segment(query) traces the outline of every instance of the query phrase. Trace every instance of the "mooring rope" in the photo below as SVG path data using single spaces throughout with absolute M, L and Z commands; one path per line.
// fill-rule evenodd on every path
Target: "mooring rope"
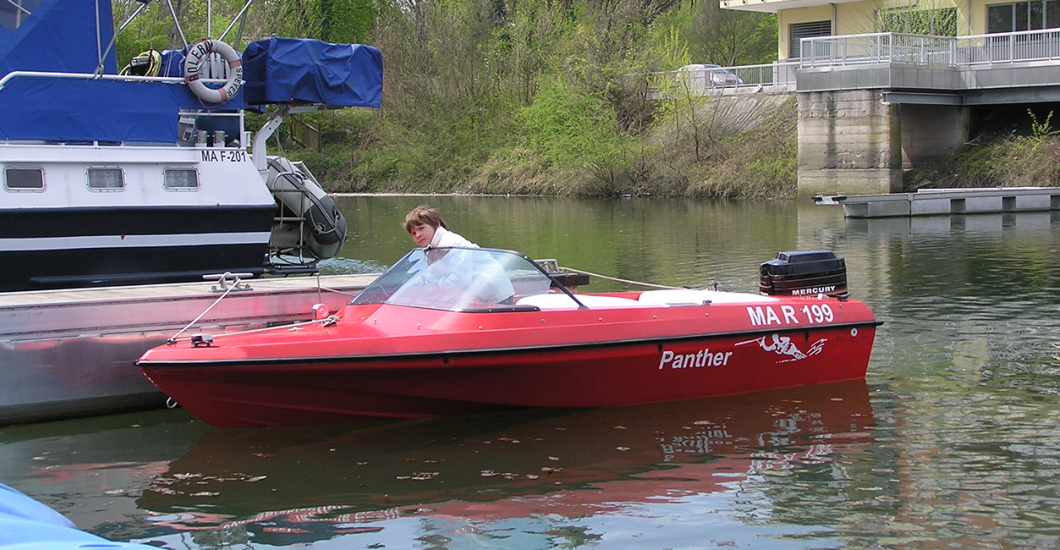
M 622 283 L 638 285 L 654 288 L 676 290 L 685 290 L 685 287 L 678 287 L 655 284 L 612 277 L 567 267 L 563 267 L 562 269 L 568 271 L 582 274 Z
M 225 332 L 210 335 L 212 339 L 222 338 L 227 336 L 244 335 L 253 333 L 269 331 L 298 329 L 306 325 L 335 323 L 337 319 L 336 315 L 332 315 L 323 319 L 316 319 L 308 321 L 296 322 L 292 323 L 239 331 Z M 176 335 L 169 340 L 169 343 L 176 343 Z
M 191 328 L 228 295 L 231 291 L 236 290 L 241 280 L 236 275 L 234 284 L 226 289 L 218 298 L 197 317 L 172 336 L 166 341 L 170 344 L 177 342 L 179 336 Z M 297 328 L 302 325 L 316 323 L 334 322 L 336 316 L 332 315 L 324 319 L 316 319 L 308 321 L 249 330 L 243 331 L 229 332 L 213 335 L 214 338 L 221 336 L 237 334 L 244 334 L 268 330 Z M 351 298 L 357 296 L 349 292 L 321 286 L 318 273 L 317 280 L 317 284 L 318 300 L 321 299 L 320 293 L 324 291 L 347 296 Z M 231 273 L 225 273 L 220 280 L 225 280 Z
M 210 311 L 224 298 L 233 290 L 238 287 L 239 278 L 236 276 L 236 283 L 229 287 L 208 307 L 197 317 L 166 341 L 171 344 L 176 342 L 178 337 L 198 322 L 204 316 Z M 221 276 L 222 281 L 230 274 L 227 273 Z

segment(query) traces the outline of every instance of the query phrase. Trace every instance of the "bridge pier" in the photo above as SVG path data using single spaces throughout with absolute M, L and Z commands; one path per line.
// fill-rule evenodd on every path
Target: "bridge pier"
M 868 195 L 901 192 L 903 170 L 940 162 L 959 150 L 967 140 L 970 116 L 968 108 L 960 105 L 932 105 L 887 102 L 887 91 L 880 89 L 857 89 L 853 90 L 798 92 L 798 136 L 799 146 L 798 177 L 798 197 L 810 197 L 820 194 Z
M 818 194 L 833 195 L 840 193 L 851 195 L 891 193 L 901 191 L 901 128 L 898 106 L 883 103 L 881 90 L 861 90 L 798 92 L 798 196 L 811 197 Z

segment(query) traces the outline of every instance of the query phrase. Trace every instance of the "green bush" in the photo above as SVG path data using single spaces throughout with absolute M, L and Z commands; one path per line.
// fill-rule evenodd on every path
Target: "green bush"
M 589 94 L 576 91 L 559 81 L 555 80 L 542 87 L 531 105 L 521 110 L 519 119 L 523 127 L 526 147 L 539 153 L 547 163 L 566 168 L 612 162 L 620 156 L 623 141 L 618 130 L 613 110 L 599 94 Z

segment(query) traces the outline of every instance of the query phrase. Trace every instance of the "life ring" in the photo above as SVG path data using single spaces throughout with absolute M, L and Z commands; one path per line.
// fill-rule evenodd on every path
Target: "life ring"
M 242 61 L 238 53 L 229 45 L 219 40 L 209 39 L 204 39 L 190 48 L 184 61 L 184 80 L 192 92 L 204 102 L 216 104 L 224 103 L 230 99 L 237 93 L 243 82 L 243 72 Z M 204 63 L 211 53 L 218 53 L 228 64 L 229 68 L 227 80 L 222 87 L 216 89 L 207 87 L 201 79 L 200 72 Z

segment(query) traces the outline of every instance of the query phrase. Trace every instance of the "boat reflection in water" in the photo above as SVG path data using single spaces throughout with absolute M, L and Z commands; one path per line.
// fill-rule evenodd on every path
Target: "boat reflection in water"
M 722 493 L 762 494 L 756 514 L 790 498 L 835 501 L 825 493 L 844 493 L 855 489 L 843 469 L 872 444 L 873 414 L 865 381 L 860 380 L 665 404 L 583 410 L 530 411 L 375 424 L 213 430 L 145 490 L 140 506 L 154 514 L 150 521 L 160 530 L 240 532 L 257 543 L 287 546 L 357 533 L 380 538 L 393 520 L 415 519 L 421 527 L 433 521 L 480 524 L 522 518 L 576 518 L 614 513 L 643 504 L 663 504 Z

